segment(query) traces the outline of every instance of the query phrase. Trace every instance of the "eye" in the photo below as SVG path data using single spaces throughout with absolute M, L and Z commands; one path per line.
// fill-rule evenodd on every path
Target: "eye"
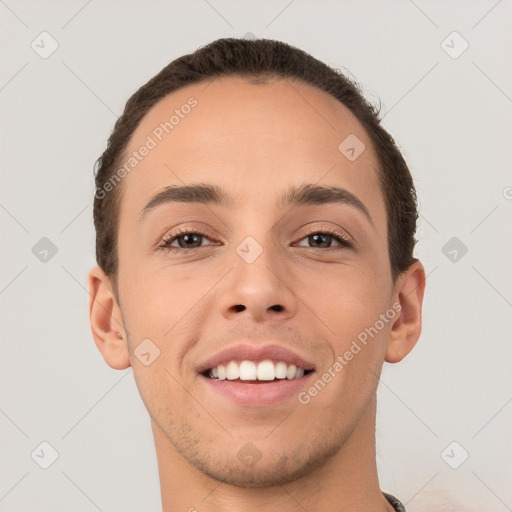
M 183 252 L 185 253 L 191 250 L 202 247 L 202 243 L 205 239 L 211 241 L 206 235 L 200 232 L 191 230 L 181 229 L 176 232 L 171 234 L 166 238 L 162 242 L 159 246 L 160 249 L 164 249 L 170 252 Z
M 317 229 L 312 231 L 299 242 L 305 241 L 312 245 L 311 248 L 319 249 L 326 248 L 330 248 L 334 239 L 342 248 L 352 247 L 352 243 L 349 239 L 348 236 L 337 230 L 333 229 Z M 304 245 L 299 244 L 299 246 L 304 247 Z
M 157 248 L 175 253 L 178 252 L 185 254 L 199 248 L 204 247 L 203 242 L 206 240 L 212 242 L 212 240 L 205 234 L 199 231 L 190 229 L 181 229 L 168 235 Z M 324 249 L 349 248 L 353 246 L 352 242 L 347 235 L 335 229 L 319 229 L 317 228 L 301 239 L 297 245 L 301 247 L 308 247 L 301 242 L 309 243 L 313 249 Z M 339 246 L 332 246 L 334 240 Z M 220 245 L 214 242 L 210 244 L 205 245 Z

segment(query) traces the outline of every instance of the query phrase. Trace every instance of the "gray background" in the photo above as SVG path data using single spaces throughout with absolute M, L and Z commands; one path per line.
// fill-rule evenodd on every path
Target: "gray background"
M 415 178 L 421 209 L 417 254 L 424 262 L 428 275 L 422 337 L 414 350 L 401 364 L 384 366 L 380 387 L 377 432 L 378 466 L 382 489 L 398 496 L 411 512 L 426 510 L 470 510 L 504 512 L 512 509 L 511 467 L 512 377 L 510 370 L 512 301 L 510 216 L 512 207 L 511 151 L 512 108 L 512 5 L 509 0 L 453 1 L 243 1 L 202 0 L 157 2 L 85 1 L 49 2 L 0 0 L 2 58 L 0 81 L 1 122 L 0 209 L 2 259 L 0 270 L 1 334 L 0 375 L 0 511 L 159 511 L 161 506 L 156 461 L 149 418 L 136 389 L 131 369 L 116 372 L 105 364 L 94 344 L 88 324 L 86 274 L 95 263 L 92 215 L 93 180 L 92 167 L 128 97 L 171 60 L 219 37 L 253 35 L 279 39 L 297 45 L 329 64 L 348 70 L 363 86 L 368 99 L 383 102 L 384 124 L 401 146 Z M 58 42 L 58 49 L 45 60 L 31 48 L 32 41 L 48 50 L 51 42 L 38 36 L 45 30 Z M 52 461 L 50 449 L 39 443 L 49 442 L 59 456 L 47 470 L 39 466 Z M 58 250 L 44 255 L 46 236 Z

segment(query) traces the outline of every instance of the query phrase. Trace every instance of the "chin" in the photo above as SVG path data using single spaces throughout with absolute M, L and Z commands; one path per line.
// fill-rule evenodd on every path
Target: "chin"
M 290 461 L 287 457 L 283 457 L 276 464 L 275 461 L 264 463 L 263 458 L 252 466 L 242 463 L 237 459 L 224 461 L 211 464 L 206 461 L 190 461 L 194 464 L 204 473 L 215 480 L 232 486 L 244 488 L 265 488 L 284 485 L 294 481 L 308 474 L 312 469 L 308 464 L 298 465 L 295 461 Z
M 257 453 L 253 443 L 248 443 L 234 456 L 226 456 L 211 450 L 204 451 L 201 457 L 196 451 L 193 457 L 187 457 L 185 453 L 182 453 L 188 461 L 203 473 L 219 482 L 242 488 L 255 488 L 281 486 L 297 480 L 316 470 L 336 453 L 339 447 L 326 445 L 316 446 L 311 446 L 304 444 L 300 447 L 295 447 L 288 452 L 278 452 L 278 448 L 268 450 L 266 453 Z

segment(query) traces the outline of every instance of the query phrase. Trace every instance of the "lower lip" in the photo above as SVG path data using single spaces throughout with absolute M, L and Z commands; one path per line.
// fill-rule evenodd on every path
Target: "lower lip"
M 296 379 L 281 379 L 259 383 L 245 383 L 242 381 L 236 381 L 213 379 L 200 375 L 200 377 L 210 389 L 224 397 L 241 405 L 252 406 L 264 406 L 276 404 L 297 396 L 300 391 L 306 386 L 314 372 L 313 372 Z

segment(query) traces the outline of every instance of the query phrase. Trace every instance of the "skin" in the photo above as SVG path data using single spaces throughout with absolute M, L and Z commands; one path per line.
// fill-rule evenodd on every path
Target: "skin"
M 165 97 L 147 113 L 130 141 L 129 152 L 139 148 L 154 129 L 193 95 L 199 103 L 123 180 L 119 230 L 118 301 L 110 280 L 98 266 L 89 271 L 90 319 L 94 340 L 108 365 L 118 370 L 132 366 L 138 389 L 150 415 L 158 461 L 163 511 L 243 511 L 282 510 L 393 511 L 379 489 L 375 450 L 376 389 L 383 362 L 398 363 L 412 350 L 420 335 L 425 276 L 423 265 L 417 261 L 393 283 L 388 253 L 385 203 L 378 181 L 375 156 L 369 139 L 359 121 L 333 97 L 308 85 L 279 79 L 256 85 L 245 79 L 228 77 L 186 87 Z M 243 407 L 208 390 L 195 370 L 198 364 L 218 351 L 237 342 L 243 336 L 257 344 L 270 339 L 315 362 L 318 377 L 349 349 L 352 341 L 398 301 L 402 310 L 305 406 L 294 397 L 279 404 L 263 407 Z M 279 209 L 276 199 L 290 186 L 304 183 L 343 187 L 359 198 L 368 209 L 374 225 L 358 210 L 346 204 L 313 205 Z M 138 221 L 143 207 L 165 186 L 209 182 L 234 195 L 238 202 L 232 207 L 198 203 L 163 203 Z M 168 252 L 155 247 L 179 227 L 191 227 L 205 237 L 188 254 Z M 332 238 L 331 247 L 318 247 L 308 237 L 313 228 L 333 228 L 350 236 L 355 245 L 347 249 Z M 351 133 L 364 142 L 366 149 L 353 163 L 340 153 L 337 146 Z M 262 254 L 250 265 L 236 253 L 236 247 L 250 235 L 264 248 Z M 136 347 L 147 337 L 160 349 L 160 355 L 147 367 L 133 354 Z M 236 453 L 250 441 L 262 458 L 249 467 L 240 460 Z

